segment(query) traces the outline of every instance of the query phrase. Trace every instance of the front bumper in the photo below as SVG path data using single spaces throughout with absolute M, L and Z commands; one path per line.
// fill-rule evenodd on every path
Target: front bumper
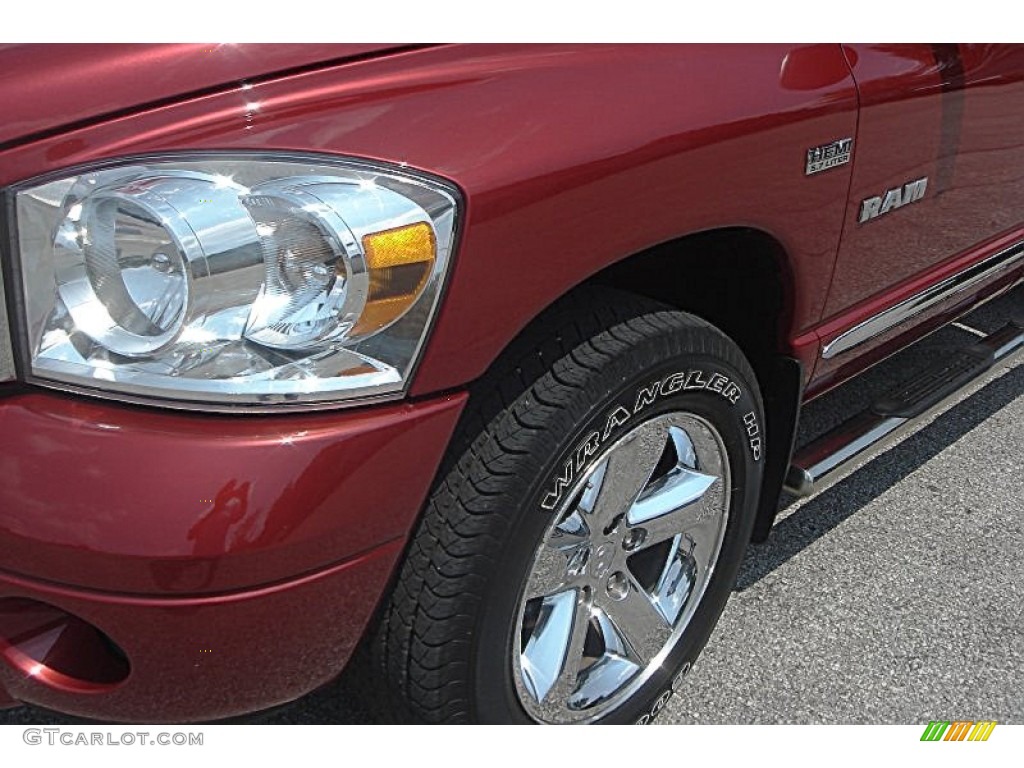
M 154 411 L 46 394 L 26 394 L 0 399 L 0 641 L 0 707 L 9 698 L 89 718 L 124 721 L 193 721 L 229 717 L 289 701 L 333 678 L 347 661 L 383 592 L 435 474 L 465 400 L 465 395 L 355 411 L 281 416 L 223 417 Z M 128 671 L 114 682 L 90 680 L 90 661 L 65 657 L 90 643 L 54 645 L 57 630 L 26 641 L 24 606 L 51 610 L 112 641 Z M 60 667 L 75 674 L 50 673 L 42 647 L 48 643 L 63 656 Z

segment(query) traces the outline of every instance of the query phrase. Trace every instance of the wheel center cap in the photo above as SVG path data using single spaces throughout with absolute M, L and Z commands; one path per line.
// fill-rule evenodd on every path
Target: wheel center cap
M 617 548 L 615 544 L 610 541 L 606 541 L 598 546 L 593 554 L 593 572 L 596 577 L 602 578 L 608 574 L 612 567 Z

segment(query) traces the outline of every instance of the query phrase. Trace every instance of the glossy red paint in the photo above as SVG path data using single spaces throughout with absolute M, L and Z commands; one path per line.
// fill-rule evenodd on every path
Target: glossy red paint
M 161 45 L 120 45 L 98 44 L 55 45 L 0 45 L 0 70 L 5 74 L 1 88 L 6 112 L 0 128 L 0 146 L 73 124 L 98 122 L 106 116 L 212 88 L 249 82 L 273 72 L 382 54 L 397 47 L 379 44 L 255 45 L 211 44 Z
M 855 353 L 820 362 L 813 380 L 805 394 L 808 399 L 819 396 L 857 375 L 866 368 L 881 361 L 929 333 L 940 328 L 1024 280 L 1024 263 L 1016 268 L 1007 270 L 962 292 L 956 294 L 915 316 L 912 324 L 895 328 L 858 347 Z M 827 342 L 839 336 L 844 331 L 870 318 L 892 305 L 916 295 L 935 283 L 955 275 L 981 260 L 1024 240 L 1024 227 L 985 244 L 941 265 L 937 268 L 898 284 L 884 295 L 858 305 L 849 311 L 824 323 L 819 330 L 821 339 Z
M 846 47 L 857 79 L 861 108 L 856 140 L 854 169 L 841 251 L 826 311 L 832 315 L 879 291 L 883 291 L 927 267 L 933 255 L 921 246 L 922 234 L 918 222 L 923 210 L 933 206 L 942 121 L 942 83 L 931 45 L 852 45 Z M 931 184 L 925 199 L 915 204 L 916 208 L 894 212 L 862 224 L 858 221 L 861 201 L 925 176 Z
M 1024 140 L 1018 127 L 1024 103 L 1024 46 L 911 45 L 849 45 L 855 61 L 853 68 L 861 98 L 856 158 L 841 252 L 825 313 L 831 318 L 866 298 L 893 292 L 903 280 L 928 273 L 942 263 L 1020 227 L 1024 200 Z M 928 178 L 926 197 L 915 204 L 862 224 L 858 219 L 861 201 L 920 178 Z
M 853 178 L 836 272 L 818 336 L 826 343 L 844 331 L 1024 237 L 1021 212 L 1024 208 L 1024 139 L 1018 127 L 1024 109 L 1024 47 L 1007 45 L 905 45 L 846 45 L 861 99 Z M 912 327 L 903 327 L 865 343 L 855 352 L 819 362 L 809 395 L 818 395 L 964 312 L 1021 276 L 1019 269 L 944 302 L 917 317 Z M 861 201 L 925 176 L 929 183 L 924 199 L 862 224 L 859 220 Z
M 288 702 L 334 678 L 345 664 L 366 625 L 401 551 L 401 541 L 396 540 L 315 574 L 253 590 L 206 597 L 152 598 L 83 591 L 0 573 L 0 596 L 34 599 L 55 606 L 97 626 L 123 648 L 131 664 L 131 675 L 120 684 L 90 691 L 70 690 L 46 675 L 26 675 L 21 668 L 0 660 L 0 702 L 6 697 L 63 712 L 101 720 L 148 722 L 198 721 L 223 718 Z
M 849 165 L 805 179 L 806 148 L 855 134 L 856 92 L 840 46 L 497 45 L 439 47 L 336 66 L 191 99 L 54 136 L 0 154 L 0 183 L 10 183 L 59 168 L 127 154 L 192 149 L 282 149 L 359 155 L 407 164 L 448 177 L 462 187 L 468 200 L 463 237 L 445 301 L 412 388 L 414 396 L 460 386 L 478 377 L 523 327 L 555 299 L 605 267 L 646 248 L 696 231 L 725 226 L 755 227 L 774 237 L 790 255 L 792 339 L 811 329 L 820 318 L 839 242 L 850 177 Z M 814 345 L 802 349 L 813 362 Z
M 425 402 L 344 412 L 256 418 L 233 418 L 146 410 L 53 395 L 32 395 L 0 399 L 0 432 L 4 437 L 0 463 L 5 481 L 0 488 L 0 565 L 2 571 L 78 587 L 124 594 L 210 594 L 268 584 L 334 565 L 387 542 L 403 540 L 416 518 L 465 400 L 462 394 Z
M 107 691 L 123 683 L 130 673 L 130 664 L 120 648 L 97 628 L 79 618 L 48 604 L 24 598 L 0 597 L 0 657 L 16 670 L 48 687 L 75 693 L 95 693 Z
M 1024 143 L 1015 127 L 1024 109 L 1024 59 L 1008 46 L 759 46 L 460 45 L 397 49 L 380 46 L 161 46 L 0 49 L 0 96 L 10 109 L 0 130 L 0 187 L 79 165 L 137 154 L 217 150 L 290 151 L 359 156 L 415 167 L 456 182 L 466 198 L 459 245 L 440 312 L 405 404 L 324 413 L 242 417 L 168 412 L 45 393 L 0 397 L 0 600 L 37 600 L 94 626 L 124 650 L 132 669 L 129 678 L 86 692 L 53 675 L 29 674 L 32 656 L 10 652 L 0 664 L 0 708 L 13 698 L 89 717 L 122 720 L 191 720 L 229 716 L 293 699 L 338 673 L 365 627 L 418 513 L 467 397 L 464 392 L 532 318 L 590 276 L 649 247 L 708 229 L 746 226 L 770 236 L 786 255 L 786 348 L 816 375 L 805 395 L 818 394 L 1023 276 L 1019 269 L 922 314 L 914 328 L 899 328 L 842 359 L 818 364 L 821 343 L 1022 237 Z M 857 222 L 860 200 L 920 175 L 930 178 L 930 198 L 863 227 Z M 854 136 L 854 163 L 813 176 L 803 174 L 807 148 Z M 67 669 L 87 669 L 82 659 L 69 659 Z

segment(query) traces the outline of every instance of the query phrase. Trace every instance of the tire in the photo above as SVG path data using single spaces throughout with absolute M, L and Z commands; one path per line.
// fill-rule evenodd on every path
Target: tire
M 738 347 L 716 328 L 695 317 L 626 293 L 596 288 L 578 292 L 529 328 L 474 391 L 381 615 L 373 645 L 376 667 L 386 681 L 390 706 L 399 719 L 432 723 L 648 722 L 665 706 L 707 641 L 730 594 L 752 530 L 762 477 L 763 409 L 755 376 Z

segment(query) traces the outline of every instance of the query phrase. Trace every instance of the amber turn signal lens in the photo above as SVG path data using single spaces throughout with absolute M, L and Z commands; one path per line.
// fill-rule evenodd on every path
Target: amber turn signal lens
M 436 240 L 433 228 L 428 224 L 422 222 L 364 236 L 362 240 L 370 282 L 367 302 L 354 332 L 358 334 L 371 333 L 391 323 L 403 314 L 414 302 L 425 286 L 433 269 L 436 252 Z

